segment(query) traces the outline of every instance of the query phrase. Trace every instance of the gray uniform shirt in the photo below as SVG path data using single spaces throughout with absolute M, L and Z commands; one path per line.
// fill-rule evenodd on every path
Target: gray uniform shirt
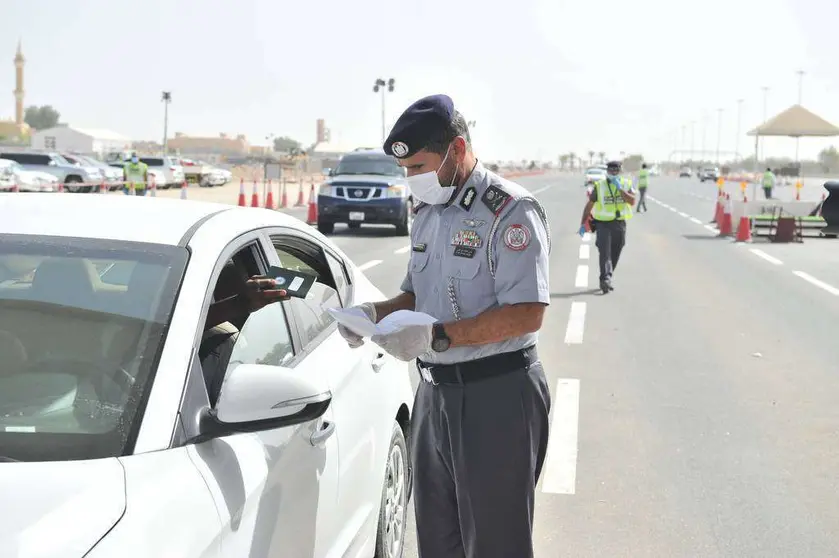
M 443 323 L 473 317 L 499 306 L 526 303 L 549 304 L 549 264 L 550 234 L 545 212 L 541 205 L 526 189 L 491 172 L 479 162 L 451 205 L 424 205 L 419 209 L 414 221 L 411 235 L 412 247 L 407 273 L 401 287 L 402 291 L 415 293 L 417 311 L 427 313 Z M 538 334 L 533 333 L 492 344 L 455 347 L 440 353 L 430 350 L 419 358 L 425 362 L 447 364 L 467 361 L 524 348 L 536 343 Z

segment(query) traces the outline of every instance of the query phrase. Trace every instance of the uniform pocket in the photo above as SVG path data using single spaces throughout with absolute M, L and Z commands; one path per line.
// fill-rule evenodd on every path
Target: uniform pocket
M 480 261 L 472 258 L 471 260 L 457 261 L 450 260 L 446 262 L 445 271 L 447 277 L 463 280 L 471 280 L 476 277 L 480 269 Z
M 428 263 L 429 258 L 429 254 L 425 252 L 413 252 L 411 257 L 409 266 L 412 273 L 417 273 L 423 271 L 426 267 Z

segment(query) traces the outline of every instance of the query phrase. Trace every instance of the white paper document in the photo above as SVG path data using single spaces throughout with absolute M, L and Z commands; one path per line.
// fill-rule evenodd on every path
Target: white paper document
M 436 322 L 435 318 L 425 313 L 406 310 L 399 310 L 385 317 L 377 324 L 372 322 L 362 309 L 354 308 L 344 309 L 338 308 L 327 308 L 331 315 L 341 324 L 362 337 L 371 337 L 375 335 L 387 335 L 398 331 L 410 326 L 421 325 L 430 325 Z

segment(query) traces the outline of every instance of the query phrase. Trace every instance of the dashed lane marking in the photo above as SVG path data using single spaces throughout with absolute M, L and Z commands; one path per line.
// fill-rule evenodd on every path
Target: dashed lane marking
M 588 265 L 578 265 L 576 273 L 575 282 L 575 288 L 587 288 L 588 285 L 589 267 Z
M 775 265 L 783 265 L 782 261 L 774 257 L 759 249 L 753 248 L 749 251 L 757 256 Z
M 579 406 L 580 383 L 579 379 L 569 379 L 559 378 L 553 397 L 554 401 L 547 452 L 543 471 L 542 492 L 545 493 L 575 495 L 576 473 L 578 456 Z
M 408 245 L 394 250 L 394 254 L 402 254 L 408 252 L 411 248 L 410 244 Z
M 572 302 L 566 331 L 565 340 L 565 344 L 581 344 L 583 340 L 584 328 L 585 324 L 586 306 L 586 302 Z
M 358 266 L 358 270 L 365 271 L 382 263 L 383 263 L 383 260 L 372 260 Z
M 585 244 L 581 244 L 579 248 L 579 258 L 584 260 L 588 260 L 590 257 L 590 245 Z
M 839 289 L 820 280 L 804 272 L 800 271 L 792 271 L 795 275 L 835 296 L 839 296 Z

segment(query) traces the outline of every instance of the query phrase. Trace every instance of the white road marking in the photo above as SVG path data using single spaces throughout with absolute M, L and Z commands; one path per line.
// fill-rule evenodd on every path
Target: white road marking
M 585 323 L 586 306 L 586 302 L 572 302 L 566 331 L 565 344 L 581 344 L 583 340 L 583 336 Z
M 700 220 L 694 217 L 690 217 L 690 221 L 691 221 L 696 224 L 700 224 L 701 226 L 702 222 Z
M 585 260 L 589 259 L 590 257 L 590 245 L 585 244 L 581 244 L 579 248 L 579 258 Z
M 668 209 L 675 213 L 676 212 L 678 211 L 675 207 L 669 206 L 668 205 Z
M 560 378 L 556 390 L 553 394 L 553 416 L 551 422 L 549 439 L 543 471 L 542 492 L 546 493 L 575 495 L 576 473 L 578 455 L 579 405 L 580 379 L 564 379 Z
M 775 265 L 783 265 L 782 261 L 770 255 L 759 249 L 753 248 L 749 250 L 754 254 L 763 259 Z
M 411 249 L 410 245 L 399 248 L 398 248 L 399 249 L 394 250 L 394 254 L 402 254 L 407 252 Z
M 835 296 L 839 296 L 839 289 L 820 280 L 804 272 L 798 271 L 793 271 L 793 273 L 799 277 L 820 288 L 826 291 Z
M 586 288 L 588 285 L 589 267 L 586 265 L 578 265 L 577 269 L 575 281 L 575 287 L 580 288 Z
M 552 184 L 551 184 L 530 192 L 533 195 L 535 195 L 547 190 L 552 187 Z
M 383 260 L 372 260 L 358 266 L 358 270 L 365 271 L 382 263 L 383 263 Z
M 703 227 L 705 228 L 711 232 L 718 232 L 717 228 L 715 226 L 711 225 L 708 224 Z
M 687 218 L 690 216 L 687 213 L 679 211 L 678 214 L 682 217 Z
M 586 243 L 590 241 L 591 239 L 592 234 L 586 231 L 581 239 L 582 242 Z

